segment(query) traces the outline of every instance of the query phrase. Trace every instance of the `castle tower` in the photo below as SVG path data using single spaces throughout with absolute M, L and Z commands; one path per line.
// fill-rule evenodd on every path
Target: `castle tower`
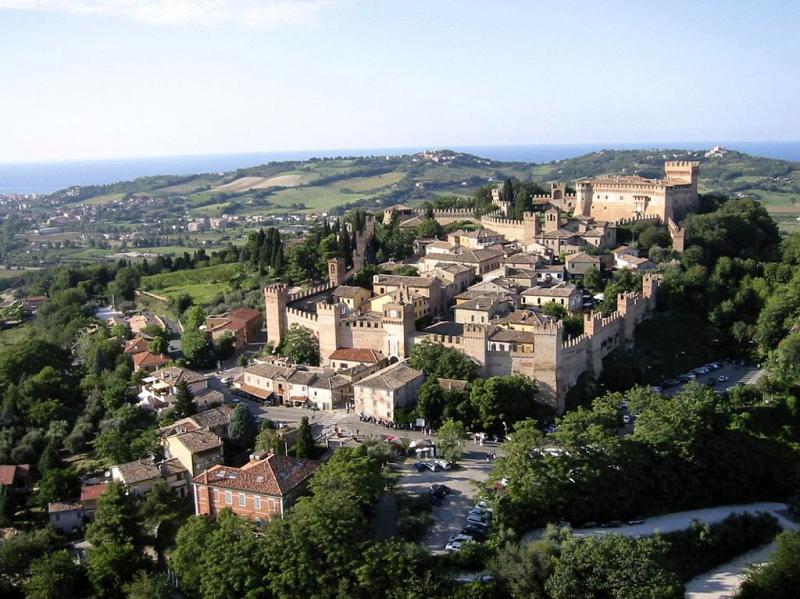
M 409 355 L 413 345 L 413 337 L 416 330 L 415 326 L 414 309 L 413 303 L 400 300 L 394 300 L 383 305 L 382 324 L 384 331 L 384 354 L 389 358 L 403 359 Z
M 576 194 L 575 208 L 572 216 L 590 216 L 592 208 L 593 187 L 590 179 L 577 180 L 575 184 Z
M 588 314 L 584 314 L 584 334 L 591 336 L 600 331 L 600 325 L 602 318 L 602 312 L 598 311 L 593 311 Z
M 534 329 L 535 378 L 538 382 L 539 392 L 539 399 L 554 406 L 558 414 L 563 413 L 565 407 L 563 396 L 558 387 L 559 374 L 558 369 L 563 343 L 563 326 L 557 322 L 549 322 Z
M 547 210 L 544 214 L 545 222 L 545 232 L 553 232 L 558 230 L 560 226 L 560 214 L 558 210 L 552 208 Z
M 345 260 L 340 257 L 328 259 L 328 267 L 329 281 L 331 286 L 341 286 L 345 281 L 346 269 Z
M 321 362 L 326 365 L 329 361 L 329 357 L 339 346 L 339 333 L 341 322 L 341 318 L 345 309 L 345 305 L 338 303 L 319 302 L 317 306 L 319 345 Z
M 465 324 L 462 339 L 462 346 L 464 353 L 480 364 L 482 376 L 489 376 L 487 361 L 489 328 L 485 325 Z
M 555 182 L 550 184 L 550 195 L 553 200 L 563 200 L 566 195 L 566 183 Z
M 666 179 L 669 181 L 680 180 L 685 181 L 691 184 L 696 193 L 699 176 L 700 161 L 666 161 L 664 167 Z
M 531 212 L 525 212 L 523 215 L 523 233 L 521 241 L 525 244 L 533 243 L 541 232 L 541 229 L 537 213 Z
M 267 334 L 267 342 L 271 344 L 274 348 L 281 343 L 285 335 L 287 328 L 287 316 L 286 311 L 289 297 L 287 284 L 282 283 L 269 286 L 264 288 L 265 310 L 265 318 Z
M 642 286 L 642 296 L 646 299 L 655 301 L 660 283 L 663 277 L 659 274 L 647 273 L 643 275 Z

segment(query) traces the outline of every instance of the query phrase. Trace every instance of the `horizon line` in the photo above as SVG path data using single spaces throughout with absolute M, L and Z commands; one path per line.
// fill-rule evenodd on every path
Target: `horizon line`
M 305 160 L 316 158 L 330 158 L 330 156 L 314 156 L 312 152 L 322 152 L 326 153 L 343 152 L 337 155 L 342 157 L 355 156 L 365 156 L 365 154 L 345 154 L 345 152 L 360 152 L 377 151 L 376 155 L 383 155 L 385 151 L 393 151 L 412 150 L 416 152 L 441 150 L 464 151 L 457 148 L 515 148 L 538 147 L 605 146 L 600 149 L 620 149 L 613 146 L 637 146 L 623 149 L 650 149 L 655 150 L 678 149 L 691 149 L 678 147 L 669 147 L 665 144 L 710 144 L 724 146 L 735 150 L 734 144 L 770 143 L 775 144 L 787 144 L 800 143 L 800 139 L 792 140 L 738 140 L 718 141 L 700 140 L 633 142 L 590 142 L 529 143 L 509 144 L 458 144 L 434 146 L 426 145 L 408 145 L 388 147 L 365 147 L 268 150 L 241 151 L 210 153 L 178 154 L 159 154 L 134 156 L 126 155 L 102 157 L 0 161 L 0 167 L 27 165 L 101 162 L 114 161 L 142 161 L 149 160 L 235 156 L 250 156 L 276 154 L 295 154 L 308 153 L 309 157 Z M 404 155 L 400 153 L 391 156 Z

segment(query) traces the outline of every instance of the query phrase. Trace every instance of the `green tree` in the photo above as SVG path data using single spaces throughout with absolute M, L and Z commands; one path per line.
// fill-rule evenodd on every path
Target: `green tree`
M 466 429 L 462 423 L 454 420 L 446 420 L 437 431 L 437 442 L 436 440 L 437 453 L 443 457 L 447 462 L 457 462 L 463 454 L 463 448 L 467 435 Z
M 116 544 L 120 553 L 126 545 L 133 545 L 139 542 L 142 536 L 141 530 L 138 522 L 138 513 L 135 497 L 127 494 L 125 488 L 120 483 L 112 482 L 98 500 L 94 521 L 87 526 L 86 539 L 96 547 Z
M 286 337 L 279 349 L 279 353 L 290 358 L 294 363 L 315 366 L 320 365 L 319 343 L 318 339 L 312 332 L 305 328 L 295 324 L 290 327 L 286 334 Z
M 542 306 L 542 312 L 546 315 L 557 319 L 562 320 L 566 317 L 568 313 L 565 307 L 561 304 L 554 301 L 550 301 Z
M 454 348 L 449 348 L 426 339 L 413 346 L 409 362 L 410 366 L 425 373 L 431 377 L 464 380 L 472 380 L 477 376 L 478 366 L 471 358 L 464 353 Z
M 83 576 L 83 569 L 74 562 L 73 558 L 67 550 L 61 550 L 41 557 L 32 562 L 30 568 L 30 576 L 24 584 L 25 594 L 30 599 L 69 599 L 77 595 Z
M 738 599 L 790 599 L 797 596 L 797 590 L 800 585 L 800 531 L 784 531 L 776 538 L 777 548 L 771 557 L 770 562 L 755 567 L 748 571 L 737 596 Z
M 126 599 L 170 599 L 173 595 L 172 589 L 168 581 L 164 576 L 156 574 L 148 574 L 144 570 L 140 570 L 132 580 L 123 587 Z
M 315 450 L 314 439 L 308 417 L 302 417 L 297 440 L 295 444 L 294 451 L 296 457 L 303 458 L 315 458 Z
M 242 448 L 251 447 L 257 432 L 255 423 L 251 414 L 245 405 L 240 403 L 236 406 L 231 414 L 230 420 L 228 426 L 228 439 L 235 445 Z
M 492 377 L 474 382 L 471 388 L 470 399 L 478 414 L 477 421 L 482 428 L 489 432 L 504 432 L 516 422 L 529 418 L 541 417 L 552 414 L 553 409 L 536 402 L 536 396 L 537 390 L 535 381 L 523 375 L 516 374 L 502 377 Z
M 97 596 L 102 598 L 109 597 L 119 597 L 125 584 L 132 580 L 135 573 L 144 565 L 143 555 L 131 542 L 110 541 L 95 545 L 89 552 L 87 560 L 89 579 Z
M 159 335 L 159 336 L 154 337 L 148 346 L 148 350 L 152 353 L 157 354 L 165 354 L 167 350 L 168 346 L 168 342 L 164 336 Z
M 176 418 L 184 418 L 196 413 L 196 405 L 194 401 L 193 395 L 188 385 L 185 380 L 181 380 L 176 387 L 176 400 L 173 409 L 173 413 Z
M 502 196 L 503 200 L 511 202 L 514 200 L 514 188 L 512 180 L 508 177 L 504 182 L 502 190 Z
M 37 504 L 42 507 L 46 507 L 48 503 L 52 502 L 76 499 L 80 493 L 80 480 L 76 471 L 72 468 L 55 468 L 47 471 L 39 482 L 35 497 Z
M 658 538 L 627 538 L 617 534 L 606 537 L 569 537 L 561 546 L 561 554 L 545 586 L 548 593 L 553 599 L 573 599 L 577 597 L 606 597 L 616 599 L 640 597 L 677 598 L 683 597 L 683 587 L 675 575 L 661 568 L 665 547 L 664 541 Z
M 550 599 L 545 589 L 545 584 L 552 572 L 558 556 L 558 545 L 548 540 L 544 539 L 527 543 L 517 543 L 507 542 L 498 552 L 493 563 L 493 568 L 505 583 L 514 599 Z
M 205 313 L 202 308 L 197 305 L 188 309 L 184 318 L 184 331 L 181 337 L 181 349 L 188 364 L 195 367 L 203 367 L 211 365 L 214 359 L 214 350 L 211 338 L 206 331 L 200 330 L 200 326 L 204 324 L 205 318 Z

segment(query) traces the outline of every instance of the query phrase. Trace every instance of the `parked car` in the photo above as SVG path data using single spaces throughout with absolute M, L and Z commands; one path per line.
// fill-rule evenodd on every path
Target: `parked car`
M 651 390 L 655 393 L 661 393 L 663 392 L 663 388 L 662 387 L 658 385 L 655 385 L 651 387 Z
M 481 527 L 468 525 L 461 530 L 461 533 L 470 536 L 476 542 L 482 542 L 486 540 L 486 529 Z
M 430 485 L 430 490 L 438 493 L 442 493 L 446 495 L 450 494 L 453 491 L 447 485 L 439 483 L 434 483 Z
M 692 372 L 697 375 L 702 375 L 710 373 L 710 369 L 706 367 L 699 367 L 695 369 Z
M 628 526 L 629 525 L 639 525 L 644 523 L 644 518 L 638 518 L 627 521 Z
M 462 547 L 464 543 L 463 541 L 454 541 L 448 542 L 445 546 L 445 550 L 451 552 L 459 552 Z
M 432 506 L 437 507 L 442 505 L 443 501 L 443 499 L 439 496 L 433 493 L 429 493 L 429 500 Z
M 475 507 L 469 513 L 469 515 L 475 515 L 480 517 L 486 521 L 492 520 L 493 516 L 492 512 L 483 508 Z
M 448 543 L 457 542 L 468 542 L 474 540 L 472 536 L 464 533 L 458 533 L 451 535 L 448 539 Z
M 453 464 L 444 460 L 438 459 L 433 461 L 433 463 L 441 469 L 444 470 L 450 470 Z
M 720 375 L 717 379 L 718 382 L 727 382 L 729 379 L 730 378 L 726 375 Z
M 485 519 L 477 515 L 473 514 L 468 514 L 466 518 L 466 523 L 487 528 L 491 525 L 485 520 Z
M 680 384 L 680 381 L 674 378 L 664 380 L 661 384 L 661 386 L 665 388 L 672 387 L 676 386 Z
M 630 424 L 632 421 L 631 415 L 628 414 L 624 414 L 623 417 L 623 423 L 626 424 Z
M 720 368 L 721 366 L 721 364 L 717 362 L 710 362 L 706 367 L 712 370 L 716 370 Z
M 583 524 L 583 528 L 596 528 L 598 525 L 598 523 L 594 521 L 590 521 Z
M 601 524 L 602 529 L 603 528 L 617 528 L 622 526 L 622 522 L 618 520 L 613 520 L 615 521 L 611 521 Z
M 413 468 L 419 472 L 422 472 L 427 469 L 427 467 L 425 463 L 421 462 L 416 462 L 413 464 Z

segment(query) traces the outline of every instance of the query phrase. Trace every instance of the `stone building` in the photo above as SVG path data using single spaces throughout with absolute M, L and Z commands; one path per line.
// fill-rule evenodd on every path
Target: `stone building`
M 677 221 L 696 209 L 698 202 L 698 180 L 700 163 L 696 161 L 667 161 L 664 168 L 666 177 L 662 179 L 650 179 L 635 175 L 619 176 L 606 176 L 576 180 L 576 190 L 577 200 L 574 215 L 588 216 L 607 221 L 616 221 L 639 217 L 653 217 L 665 224 L 669 218 Z

